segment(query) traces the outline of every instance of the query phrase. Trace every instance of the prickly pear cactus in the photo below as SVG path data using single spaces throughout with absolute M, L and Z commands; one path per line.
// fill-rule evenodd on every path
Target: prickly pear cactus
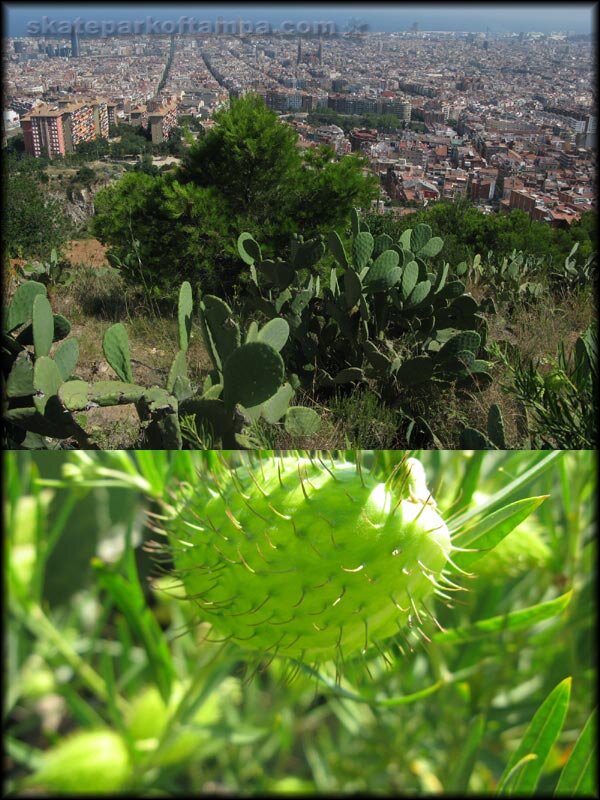
M 304 456 L 276 456 L 234 469 L 222 464 L 195 485 L 182 484 L 174 503 L 167 508 L 165 525 L 174 562 L 189 597 L 197 601 L 202 619 L 211 623 L 220 640 L 235 640 L 245 647 L 317 663 L 334 659 L 338 663 L 422 622 L 430 614 L 425 604 L 446 580 L 443 573 L 452 549 L 449 531 L 426 487 L 423 466 L 414 458 L 404 460 L 384 481 L 356 463 Z

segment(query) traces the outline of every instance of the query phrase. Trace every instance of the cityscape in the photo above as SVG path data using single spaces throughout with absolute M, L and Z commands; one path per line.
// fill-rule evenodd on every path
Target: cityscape
M 440 200 L 466 197 L 486 214 L 521 209 L 533 219 L 564 227 L 596 205 L 597 116 L 595 83 L 596 51 L 593 34 L 523 32 L 422 31 L 417 21 L 401 32 L 375 32 L 355 18 L 332 36 L 330 27 L 321 31 L 263 34 L 219 17 L 212 29 L 224 32 L 92 36 L 78 31 L 84 26 L 71 24 L 69 34 L 10 37 L 4 45 L 4 142 L 21 131 L 27 154 L 60 158 L 85 141 L 109 137 L 109 127 L 124 124 L 147 128 L 153 143 L 166 142 L 181 117 L 196 120 L 196 135 L 212 128 L 213 114 L 235 98 L 254 92 L 298 133 L 300 149 L 329 145 L 339 158 L 351 152 L 362 152 L 381 188 L 375 209 L 398 216 Z

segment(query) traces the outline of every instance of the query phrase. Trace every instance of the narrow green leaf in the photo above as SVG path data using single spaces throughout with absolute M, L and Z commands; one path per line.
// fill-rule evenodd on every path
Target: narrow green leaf
M 504 793 L 524 796 L 533 795 L 549 754 L 561 731 L 568 708 L 572 678 L 568 677 L 559 683 L 548 696 L 535 714 L 521 741 L 520 745 L 510 759 L 500 781 L 500 785 L 506 785 L 508 776 L 515 766 L 528 754 L 532 754 L 538 757 L 524 765 L 517 776 L 512 782 L 509 788 L 505 788 Z
M 69 682 L 62 682 L 59 687 L 59 692 L 65 703 L 73 720 L 83 727 L 90 728 L 104 727 L 109 720 L 105 719 L 105 714 L 104 705 L 98 707 L 97 711 L 96 704 L 90 703 L 88 699 Z M 105 703 L 108 704 L 108 690 L 107 690 Z
M 469 626 L 456 628 L 434 634 L 435 643 L 460 643 L 481 639 L 499 632 L 520 630 L 557 615 L 561 613 L 568 605 L 572 597 L 572 590 L 552 600 L 502 615 L 481 620 Z
M 467 460 L 464 469 L 463 477 L 457 489 L 457 495 L 453 504 L 458 508 L 463 508 L 469 505 L 479 482 L 480 475 L 485 451 L 475 450 Z
M 33 747 L 13 737 L 7 736 L 4 741 L 7 755 L 17 763 L 25 766 L 30 770 L 34 771 L 40 768 L 43 762 L 43 751 Z
M 496 794 L 498 795 L 506 793 L 512 782 L 527 763 L 537 760 L 538 756 L 532 753 L 529 753 L 522 758 L 515 764 L 507 775 L 500 782 L 497 788 Z
M 93 559 L 92 564 L 98 576 L 99 585 L 110 595 L 116 606 L 124 616 L 132 632 L 146 651 L 150 671 L 163 699 L 168 703 L 174 671 L 167 643 L 155 618 L 147 605 L 138 581 L 125 580 L 121 575 L 111 572 L 105 564 L 98 559 Z
M 135 454 L 136 461 L 140 472 L 143 476 L 150 484 L 153 495 L 161 497 L 165 483 L 165 471 L 167 467 L 165 460 L 163 451 L 148 451 L 138 450 Z
M 597 708 L 590 715 L 583 729 L 576 742 L 567 762 L 562 771 L 554 795 L 569 796 L 597 796 L 598 788 L 595 784 L 596 773 L 593 766 L 597 763 Z
M 474 548 L 476 552 L 457 552 L 453 557 L 454 563 L 462 569 L 467 569 L 475 562 L 496 546 L 513 530 L 535 510 L 549 496 L 541 496 L 528 498 L 514 502 L 497 511 L 490 514 L 477 522 L 467 530 L 463 530 L 458 533 L 460 547 Z M 457 536 L 453 525 L 450 529 L 454 536 Z
M 464 528 L 467 522 L 481 515 L 484 511 L 489 512 L 496 510 L 510 498 L 532 481 L 548 470 L 558 460 L 563 458 L 566 451 L 556 450 L 541 456 L 536 453 L 532 455 L 533 465 L 502 489 L 494 493 L 488 501 L 478 506 L 457 514 L 448 519 L 447 523 L 452 531 Z
M 122 711 L 116 701 L 117 693 L 116 679 L 115 678 L 113 660 L 107 649 L 103 649 L 101 653 L 101 674 L 105 681 L 107 688 L 107 699 L 106 712 L 113 726 L 126 740 L 130 739 Z
M 457 794 L 463 794 L 467 792 L 469 784 L 469 780 L 475 764 L 477 754 L 485 728 L 485 716 L 482 713 L 472 720 L 466 742 L 462 744 L 459 756 L 456 762 L 450 770 L 448 779 L 444 786 L 445 792 Z

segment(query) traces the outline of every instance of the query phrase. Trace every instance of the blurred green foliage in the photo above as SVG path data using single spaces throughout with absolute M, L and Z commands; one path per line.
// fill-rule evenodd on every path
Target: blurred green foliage
M 168 561 L 152 564 L 145 549 L 157 536 L 141 509 L 153 510 L 177 480 L 200 480 L 196 474 L 222 458 L 233 464 L 258 456 L 237 451 L 41 452 L 4 452 L 5 567 L 7 584 L 6 675 L 4 706 L 9 794 L 44 790 L 51 795 L 120 790 L 139 795 L 228 792 L 233 794 L 366 792 L 391 794 L 478 793 L 552 794 L 594 794 L 596 731 L 592 707 L 596 674 L 594 639 L 596 624 L 596 453 L 592 451 L 538 452 L 448 451 L 412 452 L 423 462 L 430 487 L 467 565 L 473 540 L 481 541 L 487 520 L 505 518 L 515 508 L 538 508 L 503 541 L 532 529 L 543 543 L 543 558 L 496 564 L 494 578 L 477 574 L 477 561 L 453 579 L 469 591 L 456 592 L 451 606 L 436 604 L 437 619 L 445 630 L 425 629 L 430 642 L 411 637 L 404 653 L 392 646 L 385 659 L 377 653 L 350 663 L 338 686 L 327 664 L 316 674 L 305 665 L 252 660 L 241 650 L 212 641 L 206 625 L 197 623 L 193 601 L 182 601 Z M 349 452 L 346 458 L 360 457 L 364 468 L 389 472 L 404 454 L 398 451 Z

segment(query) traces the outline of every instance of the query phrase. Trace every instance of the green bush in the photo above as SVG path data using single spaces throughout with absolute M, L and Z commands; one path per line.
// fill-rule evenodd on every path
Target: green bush
M 183 278 L 200 284 L 204 291 L 229 294 L 239 281 L 240 264 L 235 252 L 235 239 L 240 230 L 248 230 L 266 243 L 267 249 L 288 245 L 290 233 L 302 231 L 309 233 L 344 223 L 353 204 L 368 205 L 376 190 L 374 180 L 363 176 L 363 161 L 357 157 L 333 161 L 331 151 L 325 149 L 302 156 L 296 145 L 297 134 L 267 109 L 260 97 L 250 95 L 234 102 L 230 108 L 215 115 L 218 125 L 186 150 L 180 170 L 155 175 L 153 167 L 145 169 L 152 174 L 126 174 L 120 182 L 97 193 L 93 231 L 122 261 L 131 250 L 133 241 L 140 241 L 142 263 L 156 292 L 172 292 Z M 142 153 L 147 150 L 143 136 L 130 132 L 110 147 Z

